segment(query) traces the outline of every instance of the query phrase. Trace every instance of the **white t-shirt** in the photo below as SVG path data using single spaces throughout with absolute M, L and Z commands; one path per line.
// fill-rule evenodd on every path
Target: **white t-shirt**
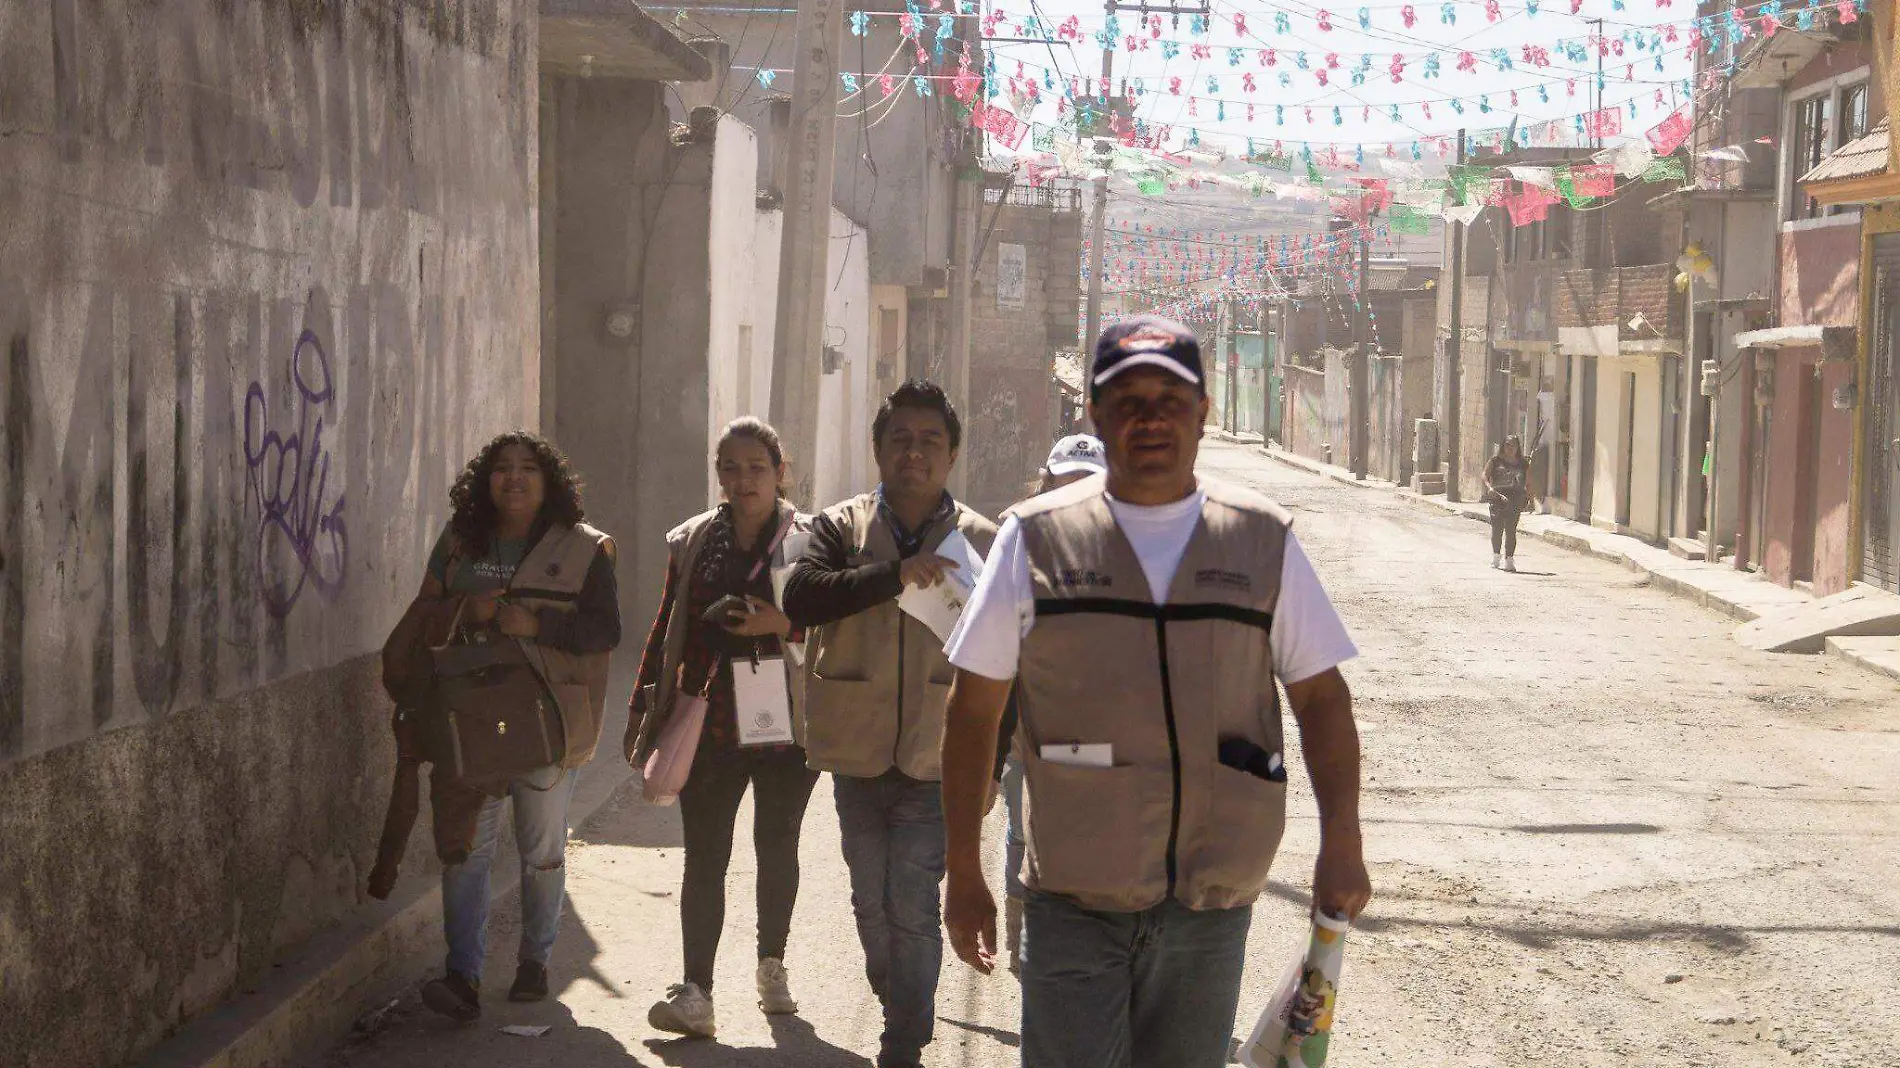
M 1034 589 L 1018 520 L 1012 515 L 999 531 L 983 574 L 945 649 L 954 667 L 993 679 L 1012 679 L 1017 672 L 1021 643 L 1034 626 Z M 1275 674 L 1285 683 L 1303 682 L 1357 655 L 1357 651 L 1297 539 L 1288 532 L 1280 588 L 1269 635 Z M 1185 500 L 1161 506 L 1135 506 L 1108 498 L 1109 508 L 1137 555 L 1156 603 L 1165 603 L 1176 570 L 1200 519 L 1205 495 L 1198 490 Z

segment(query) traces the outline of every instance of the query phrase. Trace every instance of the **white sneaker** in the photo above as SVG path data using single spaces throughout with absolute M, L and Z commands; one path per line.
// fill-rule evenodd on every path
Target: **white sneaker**
M 649 1024 L 658 1030 L 690 1036 L 713 1037 L 716 1030 L 713 1001 L 696 984 L 688 983 L 669 987 L 667 1000 L 655 1003 L 649 1011 Z
M 1514 557 L 1505 557 L 1502 570 L 1513 573 L 1517 571 L 1514 561 Z
M 773 957 L 760 960 L 757 970 L 757 986 L 760 998 L 759 1005 L 762 1011 L 769 1015 L 786 1015 L 798 1013 L 798 1004 L 790 992 L 788 974 L 781 960 Z
M 1499 568 L 1501 565 L 1502 558 L 1500 554 L 1494 553 L 1492 556 L 1492 561 L 1491 566 L 1495 569 Z

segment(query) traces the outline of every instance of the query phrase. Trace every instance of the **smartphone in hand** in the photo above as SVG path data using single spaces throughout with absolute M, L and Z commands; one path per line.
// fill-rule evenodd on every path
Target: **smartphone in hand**
M 734 595 L 726 595 L 713 603 L 702 615 L 702 621 L 713 626 L 724 627 L 730 625 L 751 612 L 751 608 L 744 598 Z

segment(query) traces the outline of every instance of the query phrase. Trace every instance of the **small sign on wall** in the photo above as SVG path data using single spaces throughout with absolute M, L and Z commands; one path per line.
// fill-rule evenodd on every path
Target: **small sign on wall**
M 998 308 L 1010 310 L 1022 309 L 1026 302 L 1026 246 L 1019 244 L 999 243 L 998 248 L 998 265 L 996 295 Z

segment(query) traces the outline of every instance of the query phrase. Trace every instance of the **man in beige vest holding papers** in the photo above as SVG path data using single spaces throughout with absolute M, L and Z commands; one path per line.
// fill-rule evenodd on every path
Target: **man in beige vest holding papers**
M 989 551 L 996 527 L 954 500 L 945 488 L 961 444 L 961 425 L 943 390 L 927 382 L 901 385 L 880 407 L 871 432 L 882 482 L 876 490 L 831 507 L 815 519 L 809 547 L 786 583 L 783 609 L 794 623 L 808 628 L 806 693 L 799 725 L 811 768 L 833 772 L 833 788 L 868 980 L 883 1005 L 885 1022 L 877 1068 L 917 1068 L 934 1031 L 934 999 L 943 956 L 940 899 L 945 844 L 940 784 L 940 750 L 951 671 L 942 647 L 969 585 L 969 566 Z
M 1359 752 L 1349 690 L 1336 666 L 1357 653 L 1279 506 L 1254 492 L 1196 478 L 1194 466 L 1208 408 L 1198 342 L 1185 325 L 1140 316 L 1111 326 L 1099 340 L 1092 369 L 1090 414 L 1106 446 L 1109 473 L 1025 502 L 1008 519 L 947 651 L 956 670 L 943 745 L 943 793 L 948 844 L 945 919 L 957 955 L 987 973 L 995 951 L 995 905 L 981 868 L 980 843 L 998 722 L 1014 678 L 1021 712 L 1015 741 L 1026 770 L 1027 894 L 1022 941 L 1022 1062 L 1026 1068 L 1219 1068 L 1228 1062 L 1252 905 L 1264 888 L 1282 834 L 1286 787 L 1277 678 L 1286 688 L 1320 810 L 1321 844 L 1313 882 L 1315 907 L 1355 916 L 1370 898 L 1357 811 Z

